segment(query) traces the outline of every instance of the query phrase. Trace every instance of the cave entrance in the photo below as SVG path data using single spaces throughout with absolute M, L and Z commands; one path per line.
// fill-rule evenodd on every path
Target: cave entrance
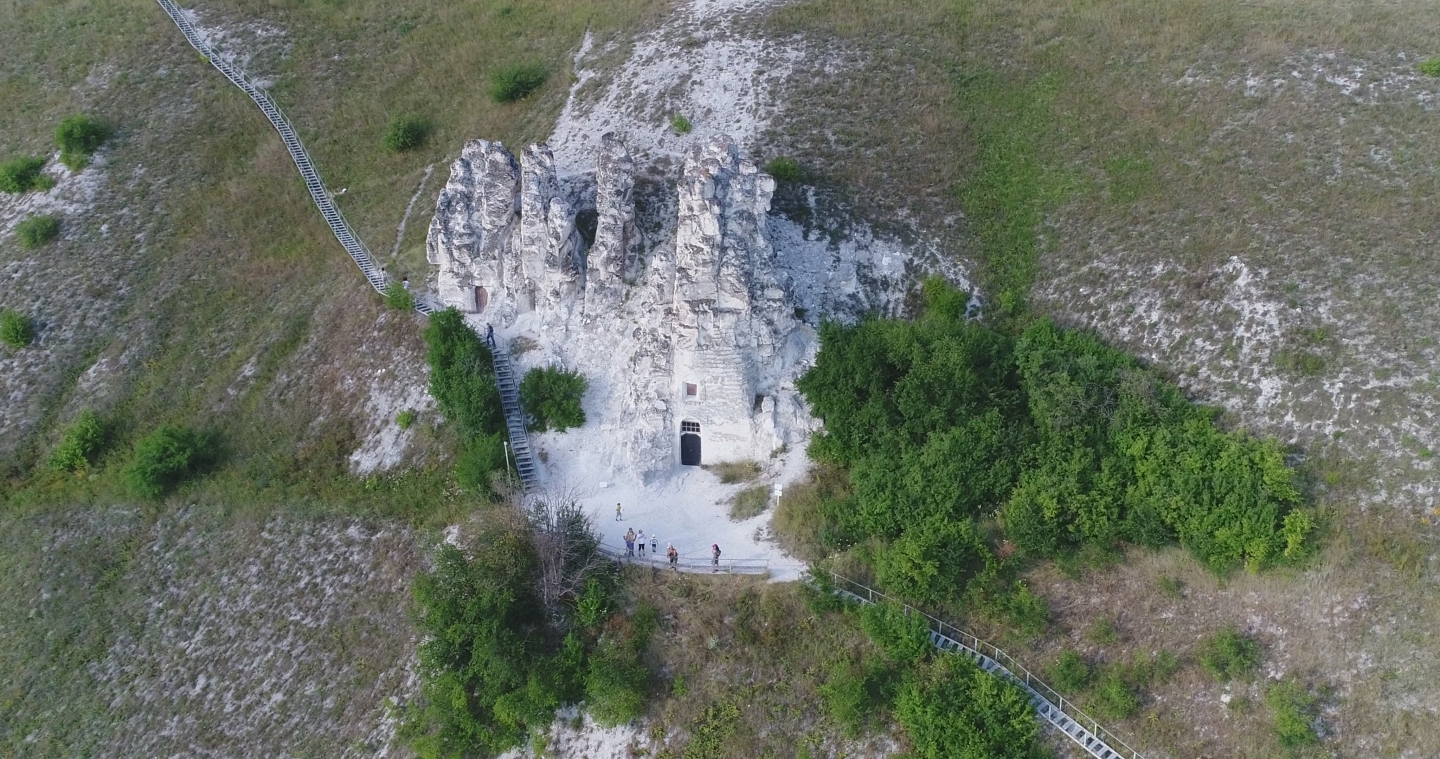
M 681 465 L 686 466 L 699 466 L 701 462 L 701 447 L 700 426 L 698 422 L 692 421 L 682 421 L 680 442 L 681 450 Z
M 482 286 L 474 286 L 474 313 L 482 313 L 488 304 L 489 296 L 487 290 Z

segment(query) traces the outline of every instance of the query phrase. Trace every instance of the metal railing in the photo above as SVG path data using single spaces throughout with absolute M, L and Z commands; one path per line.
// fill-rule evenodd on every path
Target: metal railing
M 513 367 L 508 352 L 501 350 L 491 330 L 487 326 L 486 342 L 491 352 L 496 384 L 505 416 L 510 440 L 510 451 L 514 458 L 514 466 L 520 478 L 524 492 L 531 493 L 539 488 L 538 472 L 528 438 L 525 413 L 522 406 Z
M 1143 755 L 1128 746 L 1117 736 L 1037 677 L 1006 652 L 970 633 L 886 596 L 882 593 L 830 571 L 837 592 L 862 604 L 872 604 L 887 600 L 902 607 L 907 613 L 921 615 L 928 623 L 932 643 L 941 650 L 968 655 L 989 673 L 1008 679 L 1025 689 L 1038 713 L 1070 738 L 1089 754 L 1100 759 L 1144 759 Z
M 315 204 L 338 241 L 359 267 L 369 283 L 376 291 L 384 294 L 392 282 L 375 263 L 370 251 L 359 239 L 338 208 L 293 127 L 266 93 L 240 71 L 221 58 L 207 43 L 172 0 L 156 0 L 162 9 L 178 27 L 186 39 L 208 62 L 254 101 L 280 135 L 300 173 Z M 416 295 L 415 310 L 427 315 L 439 310 L 439 306 L 426 296 Z
M 673 569 L 677 571 L 689 573 L 764 574 L 769 572 L 769 560 L 751 560 L 721 559 L 717 562 L 707 558 L 692 558 L 680 557 L 673 566 L 663 553 L 631 556 L 622 548 L 603 543 L 598 546 L 602 552 L 619 562 L 633 565 L 648 566 L 659 569 Z

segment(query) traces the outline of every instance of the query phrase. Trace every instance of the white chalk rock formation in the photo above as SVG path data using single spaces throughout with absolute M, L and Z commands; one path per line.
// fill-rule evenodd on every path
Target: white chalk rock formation
M 740 156 L 732 140 L 719 136 L 689 152 L 680 175 L 674 240 L 656 241 L 645 260 L 636 221 L 634 163 L 619 140 L 608 134 L 601 143 L 594 183 L 596 226 L 593 247 L 587 252 L 576 228 L 573 205 L 561 192 L 549 149 L 541 144 L 524 150 L 517 185 L 514 160 L 497 143 L 471 142 L 455 165 L 431 226 L 427 250 L 438 270 L 439 292 L 445 302 L 473 315 L 473 325 L 492 324 L 502 337 L 528 336 L 539 348 L 518 358 L 523 365 L 559 364 L 587 375 L 592 388 L 584 407 L 605 441 L 592 455 L 606 459 L 604 469 L 646 478 L 683 464 L 768 457 L 777 447 L 802 445 L 813 423 L 792 384 L 814 355 L 814 330 L 796 320 L 790 286 L 764 233 L 775 181 Z

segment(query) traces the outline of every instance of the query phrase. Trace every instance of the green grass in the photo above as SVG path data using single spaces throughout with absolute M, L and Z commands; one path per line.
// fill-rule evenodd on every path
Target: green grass
M 32 250 L 41 247 L 57 238 L 60 232 L 60 222 L 57 217 L 49 215 L 32 215 L 16 225 L 15 230 L 16 237 L 23 248 Z
M 1319 739 L 1311 725 L 1317 699 L 1301 684 L 1292 679 L 1286 679 L 1270 686 L 1265 695 L 1265 703 L 1270 713 L 1275 735 L 1281 746 L 1292 749 L 1316 743 Z
M 1234 627 L 1227 628 L 1208 637 L 1201 642 L 1198 656 L 1201 666 L 1219 682 L 1226 682 L 1230 680 L 1249 676 L 1259 667 L 1261 652 L 1260 644 L 1252 638 L 1241 633 Z
M 416 149 L 423 145 L 433 130 L 433 124 L 426 118 L 413 114 L 398 114 L 392 117 L 382 140 L 383 147 L 389 152 L 394 153 Z
M 729 512 L 730 519 L 734 521 L 741 521 L 760 515 L 769 505 L 771 488 L 766 485 L 757 485 L 745 489 L 736 494 L 731 500 Z
M 35 333 L 33 321 L 28 317 L 12 309 L 0 309 L 0 342 L 13 350 L 19 350 L 28 346 L 34 341 Z
M 61 150 L 60 161 L 72 171 L 79 171 L 87 166 L 90 158 L 112 134 L 113 130 L 109 125 L 85 115 L 79 114 L 64 118 L 57 127 L 55 133 L 56 146 Z
M 764 166 L 764 171 L 778 181 L 785 182 L 799 182 L 803 177 L 802 167 L 796 159 L 782 156 L 771 159 Z
M 498 103 L 512 103 L 528 97 L 542 86 L 548 78 L 548 72 L 542 64 L 514 64 L 500 68 L 492 75 L 490 94 L 492 99 Z
M 32 191 L 42 191 L 50 189 L 55 186 L 55 180 L 43 174 L 42 170 L 46 162 L 45 158 L 38 156 L 31 157 L 17 157 L 0 164 L 0 192 L 12 194 L 20 194 Z
M 714 473 L 719 479 L 722 484 L 731 484 L 752 481 L 760 476 L 762 469 L 759 462 L 751 460 L 740 460 L 719 463 L 705 467 Z
M 1440 78 L 1440 57 L 1434 57 L 1422 61 L 1415 66 L 1420 73 L 1433 78 Z
M 412 409 L 406 409 L 397 413 L 395 420 L 396 424 L 403 430 L 409 429 L 414 423 L 418 417 L 417 412 Z
M 670 119 L 670 125 L 675 134 L 680 135 L 685 135 L 692 131 L 693 127 L 690 120 L 685 115 L 678 113 L 673 113 Z

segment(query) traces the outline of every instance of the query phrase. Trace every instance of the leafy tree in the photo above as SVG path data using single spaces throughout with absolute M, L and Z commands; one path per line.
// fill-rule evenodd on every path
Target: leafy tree
M 455 423 L 462 437 L 468 439 L 494 434 L 505 430 L 504 416 L 494 378 L 490 351 L 478 335 L 465 324 L 463 316 L 453 307 L 432 315 L 424 333 L 428 348 L 427 359 L 431 369 L 430 390 L 444 416 Z
M 415 309 L 416 302 L 413 294 L 400 283 L 392 281 L 387 287 L 383 297 L 385 303 L 388 308 L 401 311 L 411 311 Z
M 404 732 L 418 752 L 423 757 L 463 757 L 477 753 L 498 754 L 521 743 L 530 727 L 548 723 L 566 694 L 552 654 L 554 643 L 546 628 L 544 611 L 532 585 L 537 560 L 522 525 L 503 523 L 488 527 L 480 537 L 472 559 L 447 542 L 439 547 L 434 573 L 418 576 L 413 590 L 420 611 L 419 624 L 428 636 L 419 649 L 423 701 L 410 716 Z
M 522 404 L 530 418 L 533 430 L 541 432 L 551 429 L 562 432 L 570 428 L 583 426 L 586 419 L 581 403 L 589 384 L 584 376 L 555 367 L 537 367 L 528 371 L 520 384 L 519 390 Z
M 51 468 L 61 471 L 77 472 L 89 467 L 91 457 L 100 449 L 104 439 L 104 428 L 98 416 L 93 410 L 85 409 L 65 431 L 50 460 Z
M 196 473 L 211 455 L 210 442 L 204 435 L 184 427 L 166 424 L 136 442 L 134 458 L 121 474 L 125 483 L 134 496 L 145 498 L 157 498 L 168 489 Z
M 916 759 L 1035 759 L 1046 755 L 1039 741 L 1040 725 L 1027 696 L 1018 686 L 984 672 L 964 655 L 942 655 L 920 671 L 901 688 L 896 700 L 895 715 L 909 736 Z
M 991 556 L 971 520 L 950 521 L 937 517 L 906 532 L 877 555 L 875 566 L 878 578 L 883 586 L 904 597 L 921 603 L 936 604 L 961 593 L 969 579 L 985 568 Z

